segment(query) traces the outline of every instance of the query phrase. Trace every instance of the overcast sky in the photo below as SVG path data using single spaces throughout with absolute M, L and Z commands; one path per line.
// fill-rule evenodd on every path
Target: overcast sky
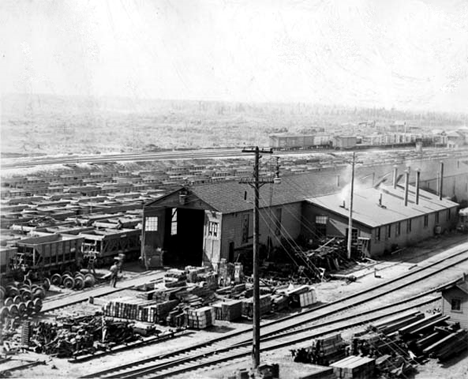
M 60 95 L 119 96 L 142 98 L 301 102 L 456 111 L 468 111 L 468 2 L 464 0 L 320 0 L 289 1 L 227 0 L 0 0 L 0 25 L 2 56 L 1 80 L 4 92 L 25 93 L 47 93 Z

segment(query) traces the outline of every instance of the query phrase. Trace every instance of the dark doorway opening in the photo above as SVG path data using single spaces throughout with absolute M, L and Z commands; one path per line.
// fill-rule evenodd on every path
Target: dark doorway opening
M 203 241 L 204 223 L 205 215 L 204 210 L 173 208 L 171 214 L 170 227 L 168 233 L 169 242 L 167 248 L 167 253 L 164 260 L 166 265 L 170 265 L 183 267 L 187 265 L 194 265 L 199 266 L 202 264 L 203 252 Z

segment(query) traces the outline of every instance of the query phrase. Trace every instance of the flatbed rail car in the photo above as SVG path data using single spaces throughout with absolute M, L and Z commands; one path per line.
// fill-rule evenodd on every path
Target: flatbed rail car
M 32 270 L 35 274 L 40 275 L 47 273 L 58 272 L 75 269 L 77 264 L 81 261 L 81 246 L 83 239 L 81 236 L 60 234 L 50 234 L 52 235 L 41 236 L 22 239 L 14 243 L 18 251 L 11 258 L 9 264 L 9 268 L 12 272 L 19 271 L 25 272 Z
M 96 260 L 98 265 L 108 264 L 121 254 L 125 254 L 127 260 L 136 260 L 140 253 L 141 241 L 141 229 L 96 229 L 92 231 L 80 233 L 80 235 L 83 239 L 82 248 L 83 258 L 91 257 Z

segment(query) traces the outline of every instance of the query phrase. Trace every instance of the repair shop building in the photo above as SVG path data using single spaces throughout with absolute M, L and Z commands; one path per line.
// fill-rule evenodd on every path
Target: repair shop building
M 416 188 L 408 185 L 408 196 L 405 202 L 405 186 L 386 186 L 382 185 L 378 188 L 372 188 L 358 189 L 354 191 L 352 215 L 352 235 L 353 243 L 360 247 L 365 256 L 378 256 L 402 247 L 409 246 L 447 230 L 456 229 L 458 204 L 454 202 L 423 190 L 419 190 L 418 200 L 416 197 Z M 348 233 L 349 210 L 347 202 L 350 196 L 342 193 L 316 197 L 306 200 L 303 211 L 303 233 L 306 237 L 309 230 L 314 230 L 321 235 L 329 237 L 347 237 Z

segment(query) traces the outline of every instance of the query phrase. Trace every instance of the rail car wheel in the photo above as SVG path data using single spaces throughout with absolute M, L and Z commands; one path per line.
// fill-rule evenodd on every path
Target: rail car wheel
M 38 298 L 42 299 L 45 298 L 45 290 L 41 287 L 37 287 L 33 289 L 33 297 L 34 299 Z
M 73 277 L 73 276 L 72 272 L 68 271 L 66 271 L 62 273 L 62 277 L 67 276 Z
M 51 283 L 56 286 L 60 286 L 62 283 L 62 276 L 59 274 L 57 273 L 53 275 L 52 276 L 50 279 Z
M 9 317 L 9 310 L 7 306 L 2 306 L 4 307 L 0 308 L 0 318 L 3 320 L 8 317 Z
M 23 301 L 33 300 L 31 299 L 33 299 L 33 295 L 31 291 L 29 290 L 25 290 L 21 293 L 21 297 Z
M 16 304 L 20 304 L 22 301 L 22 299 L 20 295 L 18 295 L 13 298 L 13 302 Z
M 75 277 L 74 282 L 74 289 L 80 290 L 84 288 L 84 281 L 83 279 L 79 277 Z
M 6 289 L 4 287 L 0 286 L 0 298 L 1 300 L 5 299 L 6 295 Z
M 27 307 L 25 303 L 23 302 L 21 302 L 18 306 L 19 316 L 22 317 L 26 315 L 27 315 Z
M 9 297 L 13 297 L 19 295 L 19 290 L 15 287 L 17 286 L 10 285 L 6 287 L 7 296 Z
M 90 287 L 94 286 L 95 282 L 96 282 L 95 277 L 91 274 L 89 273 L 85 275 L 84 281 L 85 287 Z
M 42 281 L 42 285 L 47 292 L 50 288 L 51 282 L 49 279 L 49 278 L 44 278 Z
M 32 283 L 30 279 L 26 279 L 23 281 L 23 285 L 25 285 L 31 287 L 32 285 Z
M 13 304 L 8 307 L 8 310 L 11 317 L 17 317 L 19 313 L 18 306 L 17 304 Z
M 43 304 L 42 300 L 38 298 L 39 299 L 35 299 L 33 303 L 34 305 L 34 309 L 36 313 L 39 313 L 41 311 Z
M 9 306 L 13 304 L 14 304 L 14 302 L 12 297 L 7 297 L 4 302 L 4 306 L 10 307 Z
M 64 288 L 72 289 L 75 285 L 75 280 L 71 277 L 67 275 L 67 276 L 63 278 L 63 285 L 66 287 Z
M 34 302 L 33 300 L 30 300 L 26 302 L 27 312 L 28 315 L 32 315 L 34 313 L 35 309 Z

